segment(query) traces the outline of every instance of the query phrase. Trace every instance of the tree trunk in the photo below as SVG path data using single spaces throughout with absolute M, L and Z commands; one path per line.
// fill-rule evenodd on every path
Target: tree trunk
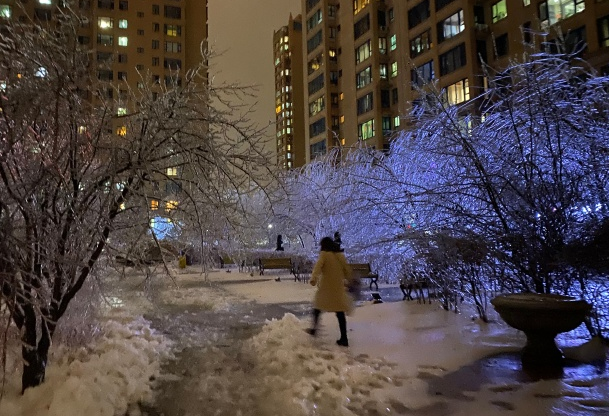
M 31 305 L 25 306 L 25 318 L 23 327 L 22 344 L 22 357 L 23 361 L 22 384 L 22 393 L 28 388 L 38 386 L 44 382 L 49 349 L 51 344 L 51 333 L 44 318 L 38 326 L 36 316 Z M 38 340 L 38 330 L 40 327 L 40 340 Z

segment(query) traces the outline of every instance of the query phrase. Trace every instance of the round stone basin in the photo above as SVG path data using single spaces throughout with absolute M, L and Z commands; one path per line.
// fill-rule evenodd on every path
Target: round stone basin
M 557 334 L 575 329 L 581 324 L 591 309 L 591 305 L 585 301 L 566 296 L 551 294 L 522 293 L 501 295 L 491 300 L 491 302 L 503 320 L 509 325 L 524 332 L 527 337 L 527 343 L 522 352 L 522 362 L 524 367 L 534 367 L 545 366 L 561 368 L 564 360 L 562 353 L 555 344 L 554 339 Z

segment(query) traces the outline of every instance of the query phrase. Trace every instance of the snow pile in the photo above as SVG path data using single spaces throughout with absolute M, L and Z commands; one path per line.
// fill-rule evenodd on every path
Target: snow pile
M 260 333 L 251 339 L 249 343 L 262 389 L 258 396 L 264 399 L 258 402 L 259 414 L 270 415 L 282 408 L 282 414 L 299 415 L 317 414 L 328 415 L 352 415 L 354 410 L 365 408 L 370 412 L 381 411 L 383 406 L 375 400 L 372 391 L 390 386 L 402 385 L 403 379 L 395 370 L 395 366 L 382 359 L 374 359 L 364 354 L 353 357 L 349 350 L 336 346 L 328 347 L 326 343 L 313 340 L 303 331 L 303 323 L 292 314 L 286 314 L 282 319 L 269 322 Z M 266 409 L 265 405 L 271 403 L 272 407 Z
M 103 326 L 103 335 L 89 347 L 71 351 L 57 351 L 55 360 L 48 367 L 45 382 L 40 387 L 28 389 L 22 397 L 19 393 L 19 386 L 13 383 L 6 388 L 5 395 L 0 402 L 0 415 L 5 416 L 107 416 L 134 414 L 137 403 L 151 398 L 151 381 L 159 375 L 161 358 L 168 355 L 170 346 L 164 338 L 151 330 L 149 323 L 141 317 L 125 324 L 114 321 L 107 321 Z M 16 377 L 8 377 L 14 381 Z

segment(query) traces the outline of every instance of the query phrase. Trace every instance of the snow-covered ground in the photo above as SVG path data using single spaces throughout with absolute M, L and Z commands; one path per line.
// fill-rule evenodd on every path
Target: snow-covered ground
M 193 405 L 185 416 L 204 415 L 317 415 L 321 416 L 403 414 L 434 415 L 609 415 L 609 375 L 601 363 L 565 370 L 563 379 L 532 381 L 521 375 L 516 353 L 524 344 L 524 336 L 499 321 L 486 324 L 472 318 L 473 313 L 456 314 L 412 301 L 360 306 L 348 320 L 350 347 L 346 349 L 334 345 L 339 333 L 334 314 L 323 314 L 321 335 L 313 339 L 303 331 L 309 321 L 289 313 L 265 324 L 261 331 L 240 343 L 237 361 L 222 346 L 208 343 L 195 350 L 201 360 L 207 360 L 209 365 L 199 365 L 195 374 L 175 376 L 175 383 L 191 383 L 197 394 L 190 398 L 201 405 Z M 151 308 L 149 300 L 120 292 L 108 312 L 109 320 L 104 325 L 104 335 L 88 348 L 69 352 L 55 351 L 44 385 L 19 396 L 19 375 L 14 373 L 0 402 L 0 416 L 139 415 L 143 412 L 136 403 L 151 400 L 151 379 L 174 377 L 161 374 L 160 362 L 168 360 L 170 352 L 178 353 L 186 347 L 177 345 L 172 349 L 169 341 L 151 329 L 149 323 L 138 316 Z M 181 273 L 176 278 L 179 288 L 169 286 L 159 291 L 157 299 L 163 302 L 188 307 L 189 312 L 221 313 L 252 301 L 267 305 L 284 305 L 310 301 L 315 289 L 285 277 L 278 283 L 273 276 L 252 276 L 232 270 L 210 273 L 207 282 L 194 273 Z M 585 342 L 576 332 L 559 339 L 568 355 L 596 359 L 607 350 L 593 343 L 572 348 Z M 197 339 L 193 334 L 187 334 L 191 342 Z M 241 321 L 247 323 L 250 317 L 244 315 Z M 607 364 L 606 355 L 599 362 Z

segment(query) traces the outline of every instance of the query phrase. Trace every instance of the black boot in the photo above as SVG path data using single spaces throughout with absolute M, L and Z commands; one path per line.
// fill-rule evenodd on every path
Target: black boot
M 313 336 L 315 336 L 321 311 L 318 309 L 313 309 L 313 324 L 312 328 L 304 329 L 306 330 L 304 331 Z
M 340 339 L 336 341 L 337 345 L 345 347 L 348 347 L 348 342 L 346 324 L 346 317 L 344 312 L 336 312 L 337 319 L 339 324 L 340 334 L 341 335 Z

